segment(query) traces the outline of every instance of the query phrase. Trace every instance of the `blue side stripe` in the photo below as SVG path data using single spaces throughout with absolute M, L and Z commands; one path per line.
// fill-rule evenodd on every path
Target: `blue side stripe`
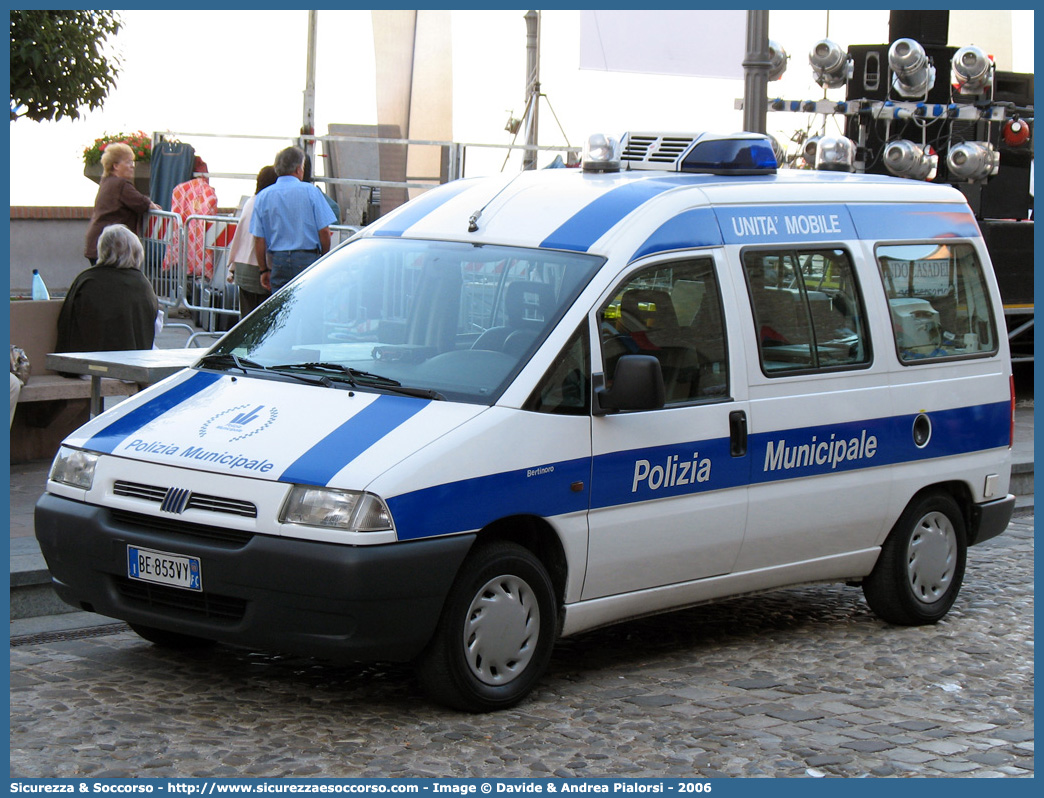
M 221 379 L 221 375 L 213 373 L 197 371 L 190 377 L 118 419 L 91 437 L 85 444 L 86 449 L 111 454 L 120 443 L 146 425 L 183 402 L 191 398 Z
M 620 186 L 607 192 L 577 213 L 548 236 L 539 246 L 546 248 L 583 252 L 623 218 L 646 202 L 664 192 L 691 181 L 679 176 L 674 178 L 657 178 L 638 180 Z
M 396 237 L 401 236 L 406 230 L 443 204 L 471 186 L 471 181 L 465 180 L 457 180 L 426 192 L 403 206 L 401 211 L 386 224 L 373 232 L 374 236 Z M 461 218 L 461 231 L 467 228 L 467 218 Z
M 860 239 L 885 240 L 906 239 L 921 240 L 945 237 L 980 237 L 980 232 L 972 212 L 964 205 L 939 203 L 908 205 L 882 204 L 852 204 L 848 206 Z
M 717 218 L 711 208 L 698 208 L 683 212 L 664 223 L 641 245 L 631 258 L 632 261 L 645 256 L 661 252 L 698 247 L 721 245 L 723 241 Z
M 602 509 L 639 502 L 701 492 L 744 486 L 750 483 L 750 460 L 745 457 L 734 458 L 730 454 L 730 440 L 726 437 L 715 439 L 685 442 L 636 450 L 626 450 L 600 455 L 594 459 L 591 509 Z M 639 479 L 637 461 L 646 461 L 645 478 Z M 709 471 L 702 467 L 706 462 L 710 463 Z
M 1008 446 L 1010 402 L 1004 402 L 927 413 L 932 423 L 932 435 L 924 449 L 915 446 L 912 431 L 917 414 L 752 435 L 749 441 L 753 484 L 928 460 Z M 845 444 L 837 462 L 815 462 L 816 455 L 826 457 L 832 443 Z M 872 435 L 876 449 L 871 457 L 865 457 L 867 442 Z M 777 464 L 777 468 L 767 468 L 770 458 Z
M 364 451 L 428 405 L 429 400 L 389 395 L 381 395 L 369 405 L 317 443 L 294 462 L 279 476 L 278 481 L 325 486 L 333 476 Z
M 545 518 L 568 513 L 585 511 L 588 506 L 588 490 L 577 491 L 572 488 L 575 483 L 589 484 L 591 463 L 588 458 L 543 465 L 537 475 L 525 469 L 479 477 L 435 486 L 389 499 L 388 503 L 400 541 L 463 532 L 482 527 L 491 520 L 516 515 L 532 515 Z
M 451 482 L 390 498 L 388 502 L 401 541 L 481 529 L 492 521 L 519 513 L 545 517 L 586 510 L 604 509 L 656 499 L 922 461 L 1008 446 L 1010 402 L 1000 402 L 928 413 L 934 430 L 926 447 L 918 449 L 912 438 L 914 414 L 750 435 L 747 456 L 731 458 L 728 437 L 616 452 L 554 464 L 554 473 L 534 477 L 525 469 Z M 590 489 L 573 493 L 569 488 L 575 481 L 592 485 Z M 766 468 L 771 444 L 777 468 Z M 815 463 L 817 448 L 822 443 L 828 448 L 819 449 L 821 462 Z M 835 460 L 824 459 L 830 450 Z

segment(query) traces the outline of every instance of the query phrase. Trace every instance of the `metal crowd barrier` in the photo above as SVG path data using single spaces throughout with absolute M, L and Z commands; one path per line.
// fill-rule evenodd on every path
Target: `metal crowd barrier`
M 190 337 L 190 346 L 199 337 L 217 337 L 230 329 L 238 321 L 240 313 L 237 285 L 226 281 L 231 239 L 239 219 L 235 216 L 191 215 L 185 221 L 185 232 L 182 238 L 181 252 L 186 278 L 186 296 L 184 306 L 191 314 L 195 324 L 203 330 Z
M 145 219 L 143 242 L 145 253 L 143 272 L 149 280 L 162 307 L 173 309 L 179 308 L 184 299 L 184 285 L 183 260 L 178 252 L 171 260 L 168 253 L 179 245 L 182 220 L 178 214 L 165 211 L 150 211 Z
M 329 229 L 331 233 L 331 251 L 346 241 L 362 229 L 362 226 L 342 225 L 331 225 Z
M 150 210 L 145 218 L 143 241 L 146 256 L 143 271 L 153 287 L 165 316 L 164 327 L 184 328 L 189 332 L 188 346 L 195 345 L 196 339 L 202 336 L 216 336 L 233 325 L 239 316 L 238 297 L 234 284 L 228 292 L 223 283 L 226 274 L 229 244 L 237 217 L 193 215 L 184 220 L 174 212 Z M 194 324 L 170 322 L 172 313 L 179 310 L 188 310 Z M 200 236 L 203 242 L 202 257 L 191 245 Z M 206 262 L 212 264 L 215 271 L 208 278 L 205 267 Z
M 194 346 L 198 338 L 216 338 L 235 325 L 240 315 L 238 287 L 227 281 L 230 243 L 239 217 L 218 215 L 191 215 L 183 221 L 178 214 L 166 211 L 149 211 L 145 220 L 143 242 L 146 254 L 143 271 L 150 282 L 165 313 L 165 327 L 185 328 L 190 334 L 185 346 Z M 363 228 L 350 225 L 331 225 L 331 249 L 340 245 Z M 190 312 L 193 324 L 170 322 L 172 311 L 183 310 Z

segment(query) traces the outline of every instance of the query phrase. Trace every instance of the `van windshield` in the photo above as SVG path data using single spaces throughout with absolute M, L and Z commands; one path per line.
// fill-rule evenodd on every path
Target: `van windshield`
M 341 383 L 363 390 L 401 392 L 492 405 L 550 332 L 603 262 L 602 258 L 576 253 L 416 240 L 368 238 L 348 243 L 302 274 L 229 332 L 204 360 L 205 366 L 330 384 Z

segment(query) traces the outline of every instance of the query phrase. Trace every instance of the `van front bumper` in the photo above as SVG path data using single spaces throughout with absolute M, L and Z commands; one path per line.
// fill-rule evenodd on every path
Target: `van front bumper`
M 409 660 L 419 654 L 433 635 L 446 595 L 474 539 L 473 534 L 373 546 L 348 546 L 256 534 L 241 544 L 210 540 L 163 526 L 149 527 L 147 518 L 117 518 L 107 509 L 45 493 L 36 505 L 36 534 L 59 596 L 72 606 L 133 623 L 237 645 L 340 660 Z M 128 546 L 137 546 L 200 559 L 202 593 L 128 579 Z

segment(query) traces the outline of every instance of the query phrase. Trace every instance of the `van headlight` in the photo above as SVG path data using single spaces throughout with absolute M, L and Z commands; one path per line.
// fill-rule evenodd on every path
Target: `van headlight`
M 53 462 L 49 475 L 50 480 L 85 490 L 90 490 L 92 486 L 96 465 L 100 455 L 96 453 L 61 446 Z
M 367 493 L 302 485 L 294 485 L 280 515 L 280 522 L 285 523 L 358 532 L 394 531 L 391 515 L 385 503 L 377 496 Z

